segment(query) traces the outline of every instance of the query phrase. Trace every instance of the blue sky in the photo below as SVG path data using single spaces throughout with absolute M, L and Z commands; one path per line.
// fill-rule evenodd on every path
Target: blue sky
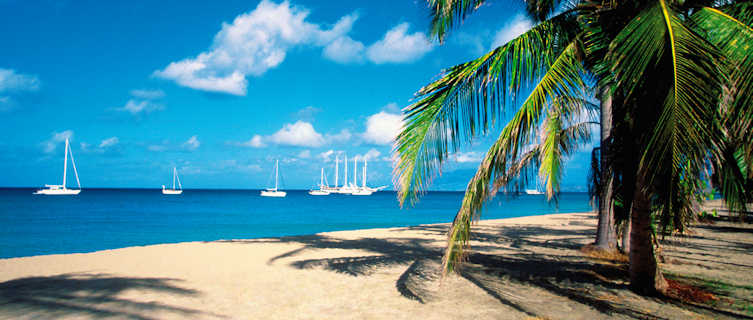
M 391 185 L 391 140 L 400 124 L 400 109 L 409 104 L 415 91 L 437 77 L 441 69 L 474 58 L 532 26 L 522 15 L 522 2 L 502 1 L 490 4 L 453 33 L 442 46 L 426 38 L 429 20 L 424 1 L 223 1 L 219 4 L 202 1 L 40 1 L 0 0 L 0 120 L 0 186 L 38 186 L 60 182 L 64 138 L 69 136 L 83 187 L 157 187 L 170 181 L 172 167 L 176 165 L 186 188 L 261 188 L 268 184 L 275 159 L 279 159 L 287 188 L 307 189 L 316 183 L 323 165 L 331 181 L 335 153 L 369 158 L 369 185 Z M 463 190 L 491 138 L 482 138 L 452 158 L 432 189 Z M 589 157 L 583 152 L 569 161 L 563 190 L 584 190 Z

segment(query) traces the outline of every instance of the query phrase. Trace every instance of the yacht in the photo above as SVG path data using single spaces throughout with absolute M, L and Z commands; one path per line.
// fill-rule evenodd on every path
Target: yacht
M 63 180 L 61 185 L 45 185 L 45 188 L 35 191 L 34 194 L 49 195 L 78 195 L 81 191 L 81 187 L 75 164 L 71 148 L 70 150 L 69 139 L 66 137 L 65 144 L 64 165 Z M 79 189 L 69 189 L 66 187 L 67 169 L 67 162 L 69 151 L 77 183 Z
M 279 165 L 279 160 L 276 160 L 275 169 L 275 184 L 274 188 L 268 188 L 266 189 L 261 191 L 260 195 L 266 197 L 286 197 L 286 192 L 284 191 L 279 191 L 278 188 Z

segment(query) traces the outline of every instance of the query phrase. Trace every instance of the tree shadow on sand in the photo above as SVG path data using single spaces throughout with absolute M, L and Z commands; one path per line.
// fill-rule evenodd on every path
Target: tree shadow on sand
M 654 314 L 630 301 L 644 299 L 627 291 L 628 274 L 624 265 L 603 261 L 597 262 L 587 259 L 576 250 L 593 239 L 593 230 L 562 229 L 537 226 L 479 227 L 474 228 L 473 241 L 479 241 L 480 245 L 473 245 L 474 252 L 463 265 L 460 276 L 506 306 L 532 317 L 540 316 L 557 318 L 562 316 L 561 310 L 572 310 L 573 306 L 604 318 L 615 316 L 638 319 L 668 319 L 672 316 Z M 368 254 L 330 258 L 293 260 L 288 264 L 299 269 L 324 269 L 356 277 L 369 275 L 384 267 L 407 266 L 395 283 L 396 290 L 404 297 L 423 303 L 434 301 L 441 292 L 436 291 L 441 277 L 440 266 L 444 242 L 439 243 L 433 238 L 408 237 L 343 239 L 324 235 L 305 236 L 258 240 L 231 240 L 235 242 L 261 243 L 265 242 L 302 244 L 302 247 L 271 258 L 267 263 L 274 264 L 284 259 L 291 259 L 313 249 L 348 249 L 364 251 Z M 444 236 L 447 230 L 447 225 L 430 225 L 395 229 L 415 231 L 423 235 Z M 546 234 L 546 239 L 538 238 Z
M 168 312 L 183 318 L 204 313 L 198 310 L 171 306 L 158 302 L 139 302 L 118 297 L 118 295 L 128 290 L 136 290 L 151 293 L 191 296 L 198 295 L 197 291 L 180 287 L 174 284 L 180 280 L 165 278 L 145 278 L 117 277 L 105 274 L 76 273 L 42 277 L 32 277 L 15 279 L 0 283 L 0 313 L 11 318 L 39 318 L 43 319 L 76 316 L 83 316 L 89 318 L 117 318 L 147 320 L 152 318 L 146 315 L 158 312 Z

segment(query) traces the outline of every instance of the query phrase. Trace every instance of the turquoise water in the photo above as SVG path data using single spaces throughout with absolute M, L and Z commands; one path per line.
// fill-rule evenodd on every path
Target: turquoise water
M 79 196 L 48 196 L 32 195 L 33 189 L 0 189 L 0 258 L 62 253 L 85 252 L 150 244 L 299 235 L 328 231 L 407 226 L 422 224 L 451 222 L 459 208 L 463 192 L 430 192 L 424 195 L 416 207 L 400 209 L 394 192 L 378 192 L 371 196 L 334 195 L 317 197 L 311 196 L 304 191 L 289 191 L 286 198 L 259 197 L 259 190 L 186 190 L 182 196 L 165 196 L 157 189 L 84 189 Z M 586 193 L 566 193 L 561 196 L 557 207 L 545 201 L 543 196 L 522 195 L 514 198 L 500 196 L 489 202 L 482 218 L 492 219 L 563 212 L 579 212 L 591 210 Z

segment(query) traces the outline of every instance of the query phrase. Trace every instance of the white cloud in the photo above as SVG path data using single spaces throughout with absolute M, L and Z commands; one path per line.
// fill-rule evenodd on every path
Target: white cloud
M 433 45 L 427 38 L 425 34 L 418 32 L 411 34 L 407 34 L 409 23 L 401 23 L 388 31 L 382 39 L 369 46 L 367 50 L 367 56 L 369 60 L 376 64 L 389 63 L 402 63 L 415 61 L 433 49 Z
M 300 110 L 295 113 L 295 116 L 300 119 L 310 120 L 314 119 L 314 116 L 318 113 L 322 111 L 321 109 L 316 107 L 310 106 L 306 106 Z
M 336 153 L 334 150 L 329 150 L 319 154 L 319 157 L 323 159 L 324 162 L 328 162 L 331 161 L 331 157 Z
M 336 62 L 344 63 L 363 62 L 363 54 L 365 47 L 363 43 L 354 40 L 347 36 L 343 36 L 334 40 L 328 45 L 327 45 L 323 51 L 323 55 L 327 58 Z
M 132 96 L 138 98 L 142 99 L 151 100 L 162 98 L 165 96 L 165 93 L 161 90 L 137 89 L 130 92 Z
M 373 148 L 369 150 L 364 154 L 358 155 L 356 157 L 363 160 L 363 159 L 371 161 L 378 159 L 381 154 L 379 151 Z
M 117 110 L 129 112 L 133 115 L 137 115 L 143 113 L 149 113 L 153 111 L 162 110 L 164 109 L 164 106 L 160 104 L 157 104 L 147 100 L 143 100 L 129 99 L 126 104 L 126 105 L 120 108 L 117 108 Z
M 195 134 L 194 136 L 192 136 L 185 142 L 184 142 L 182 146 L 186 149 L 192 151 L 196 150 L 200 145 L 200 143 Z
M 366 130 L 362 135 L 365 141 L 375 144 L 382 145 L 391 144 L 394 140 L 402 128 L 402 115 L 390 113 L 382 111 L 368 117 L 366 123 Z
M 389 103 L 382 108 L 382 110 L 387 112 L 390 113 L 398 113 L 398 115 L 401 111 L 399 106 L 394 102 L 390 102 L 392 103 Z
M 0 94 L 5 94 L 0 96 L 0 112 L 13 110 L 18 104 L 18 100 L 12 96 L 28 92 L 37 91 L 40 86 L 40 82 L 37 76 L 16 73 L 16 71 L 11 69 L 6 69 L 0 68 Z
M 481 154 L 477 152 L 459 152 L 455 154 L 457 162 L 462 163 L 477 162 L 475 163 L 480 162 L 482 158 L 482 154 Z
M 59 144 L 67 139 L 71 139 L 74 134 L 72 130 L 66 130 L 61 132 L 53 132 L 50 139 L 42 143 L 43 147 L 45 153 L 53 153 L 56 149 Z
M 256 134 L 249 140 L 244 142 L 228 142 L 228 144 L 249 147 L 260 148 L 265 147 L 269 144 L 293 146 L 306 147 L 320 147 L 328 143 L 341 143 L 349 140 L 352 136 L 351 132 L 346 129 L 342 129 L 339 133 L 323 135 L 317 132 L 310 122 L 300 120 L 296 122 L 284 124 L 282 128 L 273 134 L 264 136 Z
M 236 95 L 245 95 L 248 83 L 246 76 L 259 76 L 282 63 L 291 48 L 302 45 L 325 47 L 334 42 L 341 43 L 350 43 L 351 39 L 347 36 L 358 16 L 353 14 L 342 17 L 331 29 L 325 29 L 318 25 L 305 21 L 309 12 L 302 8 L 293 6 L 287 1 L 277 4 L 267 0 L 263 0 L 253 11 L 239 15 L 229 24 L 223 23 L 222 28 L 215 36 L 209 51 L 203 52 L 194 57 L 170 63 L 166 68 L 154 72 L 155 76 L 174 81 L 180 85 L 200 90 L 226 93 Z M 332 59 L 340 59 L 344 57 L 335 55 Z
M 339 133 L 333 134 L 326 134 L 326 140 L 331 143 L 340 143 L 348 141 L 352 136 L 351 132 L 347 129 L 342 129 Z
M 0 93 L 7 92 L 37 91 L 40 86 L 40 82 L 37 76 L 16 73 L 16 71 L 11 69 L 6 69 L 0 68 Z
M 519 36 L 527 31 L 533 27 L 533 23 L 526 16 L 522 14 L 518 14 L 504 26 L 495 34 L 494 40 L 492 44 L 492 49 L 505 44 L 511 40 Z
M 130 93 L 133 98 L 129 99 L 123 107 L 116 108 L 116 110 L 130 113 L 132 115 L 137 116 L 159 110 L 164 110 L 164 104 L 154 102 L 154 100 L 162 98 L 165 96 L 164 92 L 161 90 L 135 89 L 137 90 L 131 90 Z
M 299 158 L 303 159 L 307 159 L 311 157 L 311 152 L 308 150 L 303 150 L 296 156 Z
M 281 129 L 269 137 L 269 141 L 277 144 L 294 146 L 317 147 L 323 145 L 325 141 L 322 135 L 316 132 L 312 124 L 304 121 L 298 121 L 292 124 L 285 124 L 282 129 Z
M 102 140 L 98 147 L 101 148 L 106 148 L 111 147 L 119 143 L 119 139 L 116 137 L 113 137 L 109 138 Z
M 258 135 L 255 135 L 249 140 L 240 144 L 240 145 L 250 147 L 258 148 L 265 147 L 266 145 L 263 141 L 263 137 L 257 134 Z

